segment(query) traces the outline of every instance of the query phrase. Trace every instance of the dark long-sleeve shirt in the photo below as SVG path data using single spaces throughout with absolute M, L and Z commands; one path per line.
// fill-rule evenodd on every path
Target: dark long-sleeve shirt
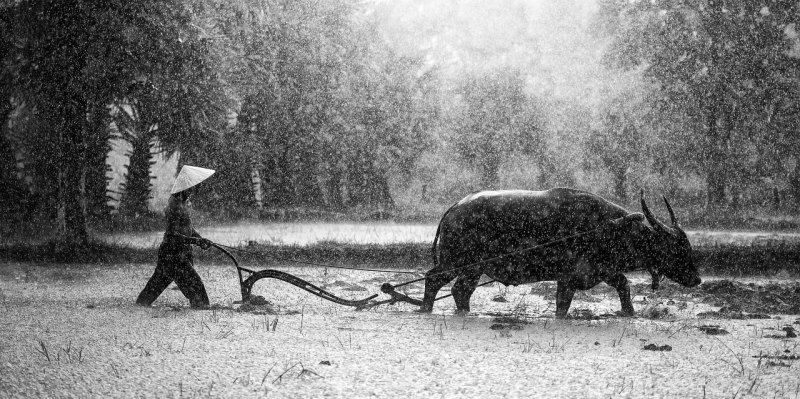
M 197 238 L 201 238 L 200 234 L 192 227 L 189 210 L 185 202 L 180 199 L 179 196 L 174 195 L 169 198 L 168 204 L 165 210 L 165 214 L 167 225 L 162 246 L 168 246 L 170 250 L 191 252 L 191 244 L 197 241 L 185 237 Z

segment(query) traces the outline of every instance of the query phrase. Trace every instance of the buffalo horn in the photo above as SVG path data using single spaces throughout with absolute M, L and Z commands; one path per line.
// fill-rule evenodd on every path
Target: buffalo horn
M 652 227 L 658 232 L 672 234 L 668 226 L 658 220 L 650 211 L 645 202 L 644 197 L 644 192 L 642 189 L 640 200 L 643 212 L 646 218 Z
M 668 210 L 671 220 L 672 227 L 676 228 L 680 228 L 678 223 L 675 215 L 672 208 L 671 208 L 670 204 L 665 196 L 662 196 Z

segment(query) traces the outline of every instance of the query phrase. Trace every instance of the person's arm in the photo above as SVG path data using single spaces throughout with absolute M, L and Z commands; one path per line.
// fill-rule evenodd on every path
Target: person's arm
M 177 198 L 171 196 L 170 202 L 166 210 L 167 226 L 167 233 L 178 237 L 181 243 L 197 245 L 204 249 L 211 247 L 211 242 L 203 237 L 192 227 L 189 215 L 184 203 Z
M 199 246 L 203 249 L 207 249 L 211 246 L 212 242 L 211 241 L 207 239 L 202 237 L 193 227 L 192 230 L 192 234 L 191 236 L 193 243 Z

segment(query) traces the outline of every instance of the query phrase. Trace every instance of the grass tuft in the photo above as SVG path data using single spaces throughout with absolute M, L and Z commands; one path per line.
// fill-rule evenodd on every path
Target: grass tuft
M 72 342 L 69 342 L 66 347 L 59 348 L 54 352 L 49 349 L 47 344 L 44 340 L 38 339 L 38 346 L 35 346 L 34 350 L 47 360 L 48 364 L 62 364 L 81 363 L 84 361 L 83 348 L 77 348 L 73 347 Z

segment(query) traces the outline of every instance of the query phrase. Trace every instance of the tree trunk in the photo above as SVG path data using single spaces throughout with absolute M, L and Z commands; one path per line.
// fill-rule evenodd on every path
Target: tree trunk
M 375 169 L 374 178 L 375 186 L 377 197 L 377 205 L 388 208 L 393 209 L 395 208 L 395 203 L 391 194 L 387 178 L 385 173 L 381 173 Z
M 256 205 L 257 209 L 263 209 L 263 195 L 262 182 L 258 166 L 254 165 L 251 170 L 251 185 L 252 195 Z
M 16 158 L 12 147 L 6 136 L 6 130 L 8 121 L 11 111 L 11 105 L 4 101 L 0 107 L 0 188 L 0 208 L 2 213 L 10 214 L 11 218 L 2 218 L 3 220 L 18 219 L 24 195 L 23 187 L 17 176 Z
M 61 242 L 84 244 L 88 242 L 86 185 L 86 152 L 87 146 L 85 134 L 86 124 L 86 102 L 78 96 L 73 96 L 61 104 L 59 115 L 61 123 L 59 135 L 60 141 L 60 167 L 58 173 L 57 233 Z
M 17 174 L 16 161 L 12 147 L 4 135 L 0 130 L 0 188 L 0 213 L 8 216 L 0 218 L 7 221 L 16 220 L 21 220 L 22 216 L 23 204 L 25 197 L 25 192 L 23 184 L 19 181 Z
M 132 148 L 129 154 L 129 164 L 127 170 L 123 193 L 120 202 L 120 213 L 126 216 L 137 217 L 144 215 L 148 213 L 148 204 L 151 197 L 151 181 L 150 168 L 153 163 L 151 149 L 152 145 L 150 140 L 151 134 L 145 132 L 145 128 L 142 128 L 138 135 L 130 141 Z
M 315 174 L 316 168 L 311 159 L 314 159 L 314 155 L 304 154 L 299 159 L 307 160 L 295 163 L 294 177 L 292 189 L 294 193 L 293 200 L 293 205 L 308 206 L 315 207 L 324 205 L 323 197 Z
M 108 121 L 106 115 L 105 109 L 101 107 L 96 107 L 91 115 L 89 125 L 89 135 L 90 139 L 87 148 L 87 157 L 88 167 L 86 181 L 87 200 L 88 212 L 91 216 L 98 217 L 103 217 L 109 214 L 111 208 L 108 204 L 108 183 L 110 179 L 107 173 L 111 172 L 111 167 L 107 162 L 107 158 L 111 148 L 107 126 Z

